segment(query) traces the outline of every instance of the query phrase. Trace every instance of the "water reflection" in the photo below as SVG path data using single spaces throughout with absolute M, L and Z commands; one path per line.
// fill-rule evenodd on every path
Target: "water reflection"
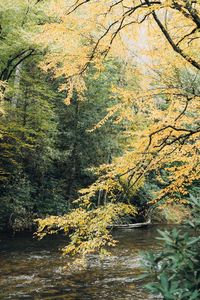
M 152 227 L 148 229 L 123 230 L 114 232 L 114 235 L 119 241 L 118 245 L 112 250 L 112 255 L 104 260 L 99 260 L 98 256 L 94 255 L 90 257 L 87 268 L 76 268 L 72 267 L 72 258 L 61 257 L 58 249 L 62 247 L 64 242 L 62 236 L 51 237 L 38 242 L 29 235 L 25 236 L 17 236 L 13 238 L 1 237 L 0 248 L 0 299 L 54 299 L 58 300 L 62 299 L 71 300 L 96 300 L 100 299 L 105 300 L 138 300 L 157 299 L 146 293 L 135 279 L 142 271 L 140 266 L 141 251 L 152 249 L 157 249 L 161 246 L 155 238 L 157 234 L 156 227 Z

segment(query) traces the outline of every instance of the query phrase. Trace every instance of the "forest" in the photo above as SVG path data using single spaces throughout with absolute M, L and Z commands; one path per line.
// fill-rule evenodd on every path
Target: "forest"
M 194 0 L 29 0 L 0 0 L 0 197 L 0 231 L 3 236 L 22 236 L 30 233 L 36 240 L 52 241 L 58 236 L 62 235 L 62 255 L 74 260 L 71 264 L 76 269 L 78 265 L 88 264 L 93 255 L 98 255 L 103 260 L 112 255 L 113 249 L 120 247 L 114 228 L 138 225 L 139 229 L 133 229 L 136 243 L 140 233 L 145 241 L 145 230 L 155 224 L 161 229 L 164 224 L 171 224 L 170 230 L 159 230 L 160 239 L 164 245 L 163 250 L 148 251 L 143 259 L 143 273 L 138 280 L 151 295 L 155 294 L 166 300 L 200 300 L 200 151 L 200 0 Z M 60 296 L 49 298 L 44 295 L 32 295 L 27 299 L 93 299 L 92 296 Z M 94 299 L 154 299 L 142 294 L 140 298 L 134 294 L 129 296 L 104 296 Z M 22 295 L 8 297 L 0 294 L 5 299 L 24 299 Z M 147 246 L 142 250 L 153 250 Z M 124 236 L 131 234 L 124 231 Z

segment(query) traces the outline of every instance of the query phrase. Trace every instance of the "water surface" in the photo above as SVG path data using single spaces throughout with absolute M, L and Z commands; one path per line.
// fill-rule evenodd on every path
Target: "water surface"
M 141 253 L 145 250 L 153 250 L 157 251 L 161 246 L 156 239 L 158 227 L 154 226 L 147 229 L 118 230 L 114 234 L 119 241 L 116 247 L 111 250 L 111 256 L 100 261 L 98 256 L 94 255 L 90 257 L 87 267 L 83 268 L 73 267 L 71 258 L 61 256 L 59 250 L 64 244 L 64 240 L 62 236 L 52 236 L 41 241 L 32 238 L 31 234 L 12 237 L 1 236 L 0 241 L 0 299 L 27 299 L 85 300 L 141 300 L 158 299 L 146 293 L 142 287 L 142 283 L 135 280 L 138 275 L 142 273 L 141 264 Z

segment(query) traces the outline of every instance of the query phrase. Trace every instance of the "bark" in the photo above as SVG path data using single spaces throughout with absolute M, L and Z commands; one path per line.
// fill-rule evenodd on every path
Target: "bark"
M 12 99 L 12 105 L 15 107 L 17 107 L 17 105 L 19 97 L 19 93 L 20 85 L 21 77 L 22 65 L 22 61 L 16 68 L 15 72 L 14 85 L 14 93 L 15 93 Z

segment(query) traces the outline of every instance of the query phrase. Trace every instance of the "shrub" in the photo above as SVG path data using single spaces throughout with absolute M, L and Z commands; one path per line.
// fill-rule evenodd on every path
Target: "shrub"
M 146 285 L 147 289 L 154 294 L 161 294 L 164 300 L 195 300 L 200 299 L 200 224 L 200 199 L 191 196 L 190 201 L 192 212 L 191 220 L 187 221 L 184 232 L 175 228 L 171 232 L 167 231 L 159 231 L 160 235 L 159 239 L 164 242 L 163 250 L 159 253 L 154 253 L 150 252 L 146 254 L 146 269 L 148 276 L 154 280 Z

